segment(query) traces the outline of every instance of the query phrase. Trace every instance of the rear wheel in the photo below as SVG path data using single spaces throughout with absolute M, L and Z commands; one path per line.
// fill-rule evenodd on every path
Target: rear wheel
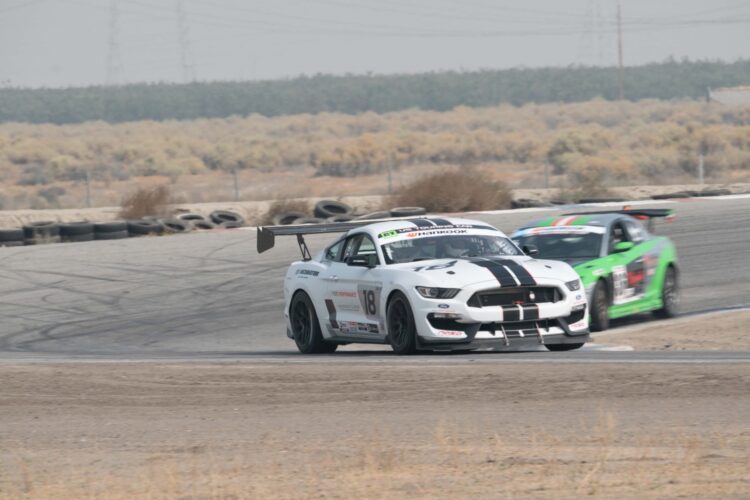
M 596 285 L 592 295 L 590 307 L 591 309 L 591 331 L 605 331 L 609 326 L 609 319 L 608 315 L 609 299 L 607 288 L 605 281 L 600 280 Z
M 406 297 L 402 293 L 397 293 L 391 300 L 388 305 L 387 312 L 387 318 L 388 334 L 391 346 L 394 352 L 401 355 L 412 354 L 416 352 L 416 328 L 411 307 Z
M 290 309 L 291 322 L 293 337 L 300 352 L 307 354 L 322 353 L 331 353 L 336 350 L 337 344 L 324 341 L 317 316 L 312 303 L 308 295 L 304 292 L 299 292 L 293 297 Z
M 655 310 L 653 314 L 657 317 L 662 318 L 670 318 L 677 315 L 679 302 L 679 289 L 676 270 L 673 266 L 669 266 L 665 272 L 665 274 L 662 289 L 662 308 Z
M 585 343 L 571 343 L 567 344 L 558 344 L 544 345 L 550 351 L 556 352 L 561 351 L 568 351 L 578 349 L 582 347 Z

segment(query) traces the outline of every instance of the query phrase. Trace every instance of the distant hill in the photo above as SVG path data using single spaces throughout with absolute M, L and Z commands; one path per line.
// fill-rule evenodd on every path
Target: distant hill
M 617 96 L 616 68 L 584 67 L 526 68 L 469 72 L 442 72 L 394 75 L 339 76 L 321 75 L 283 80 L 248 82 L 214 82 L 183 84 L 135 84 L 116 87 L 95 86 L 82 88 L 46 89 L 0 88 L 0 122 L 73 123 L 95 120 L 114 122 L 202 118 L 257 114 L 268 116 L 306 113 L 337 112 L 351 114 L 368 111 L 381 113 L 411 108 L 442 111 L 459 106 L 479 107 L 507 103 L 518 105 L 530 102 L 577 102 L 599 97 L 610 100 Z M 671 61 L 626 68 L 624 77 L 625 95 L 628 100 L 688 98 L 704 98 L 710 88 L 750 84 L 750 59 L 730 63 L 714 61 Z

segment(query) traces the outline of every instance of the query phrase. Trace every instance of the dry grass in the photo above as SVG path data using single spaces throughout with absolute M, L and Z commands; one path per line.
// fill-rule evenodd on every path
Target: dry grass
M 151 188 L 140 188 L 123 199 L 119 216 L 125 219 L 139 219 L 145 216 L 164 216 L 168 215 L 168 205 L 173 203 L 170 188 L 165 185 L 161 185 Z
M 309 200 L 297 199 L 290 199 L 282 198 L 271 203 L 267 211 L 263 216 L 260 223 L 265 225 L 272 224 L 275 216 L 285 213 L 292 212 L 300 212 L 312 217 L 312 212 Z
M 511 193 L 506 184 L 501 181 L 494 180 L 478 170 L 469 169 L 458 171 L 446 171 L 428 176 L 422 179 L 417 180 L 401 188 L 389 204 L 397 206 L 417 206 L 426 208 L 430 212 L 444 212 L 448 213 L 509 208 L 511 201 Z
M 446 498 L 513 497 L 576 498 L 586 496 L 617 498 L 710 497 L 744 496 L 748 490 L 748 456 L 726 443 L 720 435 L 649 435 L 621 438 L 614 415 L 601 411 L 597 420 L 587 428 L 564 433 L 539 430 L 523 442 L 503 435 L 501 428 L 481 431 L 469 429 L 457 422 L 440 421 L 429 440 L 408 442 L 392 439 L 387 428 L 374 430 L 371 434 L 343 436 L 335 442 L 308 443 L 302 448 L 281 433 L 265 437 L 262 446 L 276 449 L 273 463 L 258 463 L 252 448 L 231 456 L 207 445 L 193 445 L 144 457 L 142 467 L 137 470 L 105 470 L 106 453 L 92 454 L 89 469 L 47 471 L 30 456 L 19 455 L 6 462 L 0 481 L 0 499 L 23 498 L 103 498 L 107 499 L 144 498 L 295 498 L 318 497 L 345 498 Z

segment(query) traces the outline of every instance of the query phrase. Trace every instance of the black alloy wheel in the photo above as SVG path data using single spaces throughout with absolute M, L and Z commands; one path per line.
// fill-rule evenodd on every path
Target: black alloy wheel
M 397 354 L 403 355 L 415 353 L 417 349 L 416 338 L 416 328 L 411 308 L 405 296 L 398 292 L 391 300 L 387 309 L 387 323 L 389 340 L 393 350 Z
M 300 291 L 293 297 L 290 309 L 290 317 L 293 337 L 300 352 L 307 354 L 322 353 L 331 353 L 336 350 L 337 344 L 324 341 L 316 313 L 309 297 L 305 292 Z

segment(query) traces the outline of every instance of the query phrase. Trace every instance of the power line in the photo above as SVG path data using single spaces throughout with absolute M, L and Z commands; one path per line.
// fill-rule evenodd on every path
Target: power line
M 106 84 L 111 85 L 121 83 L 122 62 L 121 57 L 119 43 L 119 9 L 118 0 L 110 0 L 109 21 L 109 36 L 108 55 L 106 71 Z
M 178 29 L 178 33 L 180 48 L 180 58 L 183 80 L 187 83 L 195 80 L 195 66 L 191 48 L 189 29 L 187 14 L 185 9 L 184 0 L 177 0 L 176 6 L 177 10 Z

